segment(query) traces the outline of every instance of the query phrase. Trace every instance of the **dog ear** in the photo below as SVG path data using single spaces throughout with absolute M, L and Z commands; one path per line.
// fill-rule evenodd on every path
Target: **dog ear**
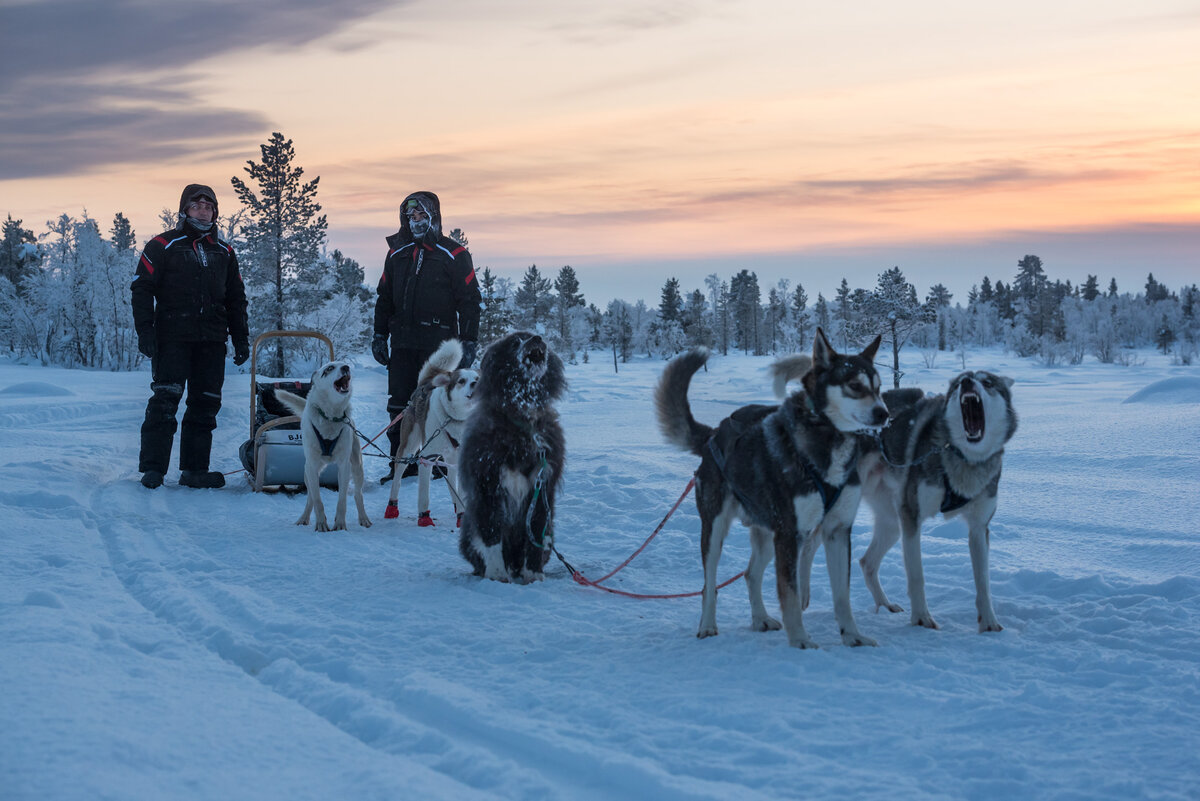
M 873 342 L 862 351 L 861 357 L 872 363 L 881 343 L 881 335 L 877 335 Z
M 451 381 L 452 375 L 451 373 L 439 373 L 434 376 L 431 382 L 434 387 L 440 387 L 448 385 Z
M 829 342 L 822 328 L 818 327 L 815 335 L 813 346 L 813 360 L 814 364 L 828 365 L 836 358 L 837 353 Z
M 1015 381 L 1012 377 L 1002 376 L 997 375 L 996 378 L 1001 382 L 1002 382 L 1006 389 L 1011 389 Z

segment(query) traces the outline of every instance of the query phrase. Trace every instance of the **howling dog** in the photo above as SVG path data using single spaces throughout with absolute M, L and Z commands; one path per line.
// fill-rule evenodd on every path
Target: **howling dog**
M 866 582 L 878 606 L 895 613 L 903 610 L 890 602 L 879 583 L 878 570 L 883 557 L 901 535 L 912 624 L 937 629 L 926 602 L 920 546 L 920 523 L 940 512 L 947 518 L 960 514 L 968 525 L 968 540 L 976 591 L 977 620 L 980 632 L 1003 630 L 993 611 L 989 578 L 990 521 L 995 513 L 1004 447 L 1017 429 L 1017 416 L 1012 403 L 1012 379 L 983 371 L 962 373 L 952 380 L 945 396 L 886 398 L 895 418 L 883 433 L 877 447 L 870 449 L 861 461 L 864 498 L 874 514 L 873 539 L 860 562 Z
M 538 335 L 528 332 L 514 332 L 492 344 L 482 356 L 475 406 L 465 429 L 459 461 L 466 512 L 460 534 L 460 551 L 476 575 L 495 580 L 525 583 L 542 579 L 552 540 L 555 497 L 565 462 L 565 439 L 554 403 L 567 389 L 562 362 Z
M 702 458 L 696 481 L 696 501 L 701 520 L 701 549 L 704 573 L 702 613 L 697 637 L 716 636 L 717 567 L 725 537 L 735 516 L 749 527 L 752 553 L 745 577 L 752 610 L 752 628 L 758 631 L 779 630 L 780 622 L 768 616 L 762 600 L 762 576 L 774 546 L 779 601 L 789 645 L 800 648 L 817 648 L 803 626 L 802 613 L 809 600 L 808 569 L 799 570 L 801 555 L 809 567 L 817 542 L 824 541 L 836 617 L 843 642 L 849 646 L 876 645 L 858 631 L 851 609 L 849 588 L 850 532 L 861 491 L 857 469 L 861 440 L 855 432 L 883 427 L 888 413 L 880 395 L 880 379 L 872 363 L 880 342 L 879 336 L 859 355 L 839 355 L 819 328 L 813 346 L 812 367 L 803 378 L 803 388 L 776 406 L 753 405 L 740 408 L 713 429 L 694 420 L 686 394 L 692 377 L 707 360 L 708 350 L 696 349 L 669 362 L 656 388 L 655 403 L 660 427 L 667 441 Z
M 471 369 L 456 369 L 463 356 L 461 343 L 455 338 L 442 343 L 421 369 L 418 382 L 401 419 L 398 455 L 439 458 L 444 466 L 456 513 L 457 523 L 461 526 L 462 513 L 456 493 L 458 486 L 458 455 L 466 419 L 473 406 L 473 397 L 478 380 L 478 373 Z M 436 525 L 430 513 L 430 488 L 433 466 L 424 459 L 418 463 L 418 526 Z M 404 466 L 398 462 L 384 518 L 393 519 L 399 516 L 397 501 Z
M 362 497 L 363 467 L 361 452 L 351 417 L 351 369 L 346 362 L 328 362 L 312 374 L 311 389 L 305 399 L 284 390 L 276 390 L 276 397 L 288 408 L 301 417 L 302 444 L 305 456 L 305 480 L 307 503 L 296 525 L 307 525 L 312 511 L 316 511 L 316 531 L 330 531 L 320 493 L 320 474 L 326 464 L 333 463 L 338 466 L 338 501 L 332 530 L 346 530 L 347 492 L 352 477 L 354 482 L 354 497 L 357 507 L 359 524 L 365 528 L 373 525 L 366 513 Z
M 927 396 L 918 388 L 902 388 L 883 393 L 891 419 L 878 440 L 867 443 L 859 467 L 863 483 L 863 498 L 874 513 L 873 538 L 859 564 L 877 606 L 895 613 L 903 608 L 890 602 L 879 581 L 878 570 L 883 557 L 901 536 L 913 625 L 937 629 L 926 602 L 920 547 L 920 523 L 940 512 L 946 519 L 960 514 L 966 522 L 976 590 L 977 619 L 980 632 L 1002 631 L 992 607 L 989 577 L 990 521 L 996 509 L 1004 446 L 1018 428 L 1011 395 L 1012 379 L 984 371 L 963 372 L 951 381 L 946 395 Z M 776 394 L 782 396 L 786 381 L 800 377 L 807 369 L 805 357 L 788 357 L 773 364 Z

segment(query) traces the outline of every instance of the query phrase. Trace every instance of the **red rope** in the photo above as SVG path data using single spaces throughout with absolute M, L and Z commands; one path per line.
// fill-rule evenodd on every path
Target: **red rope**
M 555 552 L 571 574 L 573 579 L 579 584 L 596 588 L 610 593 L 638 599 L 664 599 L 701 596 L 702 591 L 673 594 L 639 594 L 602 586 L 600 585 L 623 569 L 636 558 L 661 531 L 671 517 L 694 487 L 696 482 L 694 475 L 678 499 L 655 529 L 636 551 L 616 568 L 601 578 L 593 581 L 574 568 Z M 742 578 L 746 571 L 742 571 L 735 576 L 718 585 L 718 590 Z

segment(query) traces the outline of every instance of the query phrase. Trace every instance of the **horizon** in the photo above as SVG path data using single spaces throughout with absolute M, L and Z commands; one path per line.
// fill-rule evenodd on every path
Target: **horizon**
M 587 299 L 601 307 L 614 298 L 655 305 L 665 279 L 676 276 L 685 291 L 703 287 L 705 275 L 755 271 L 764 294 L 783 277 L 829 297 L 844 276 L 853 287 L 873 288 L 879 273 L 898 265 L 921 296 L 941 282 L 959 303 L 982 277 L 1010 282 L 1023 255 L 1039 255 L 1050 278 L 1079 284 L 1090 274 L 1136 293 L 1151 273 L 1174 291 L 1194 281 L 1200 249 L 1200 171 L 1196 170 L 1200 58 L 1192 46 L 1200 15 L 1185 2 L 1153 2 L 1134 11 L 1117 2 L 1047 9 L 1024 1 L 1001 8 L 938 7 L 917 13 L 880 3 L 842 10 L 772 0 L 740 5 L 701 1 L 560 6 L 540 0 L 510 3 L 349 0 L 333 12 L 316 3 L 204 4 L 148 10 L 129 0 L 94 6 L 51 0 L 0 6 L 1 52 L 0 210 L 41 235 L 46 219 L 89 211 L 105 231 L 115 212 L 129 216 L 141 244 L 158 232 L 158 215 L 188 182 L 210 183 L 227 211 L 237 204 L 229 184 L 275 130 L 292 140 L 306 179 L 321 176 L 318 199 L 329 219 L 328 246 L 359 262 L 373 287 L 402 196 L 424 187 L 442 196 L 445 230 L 464 229 L 476 264 L 517 282 L 531 263 L 550 276 L 570 264 Z M 162 37 L 163 30 L 184 27 L 191 36 Z

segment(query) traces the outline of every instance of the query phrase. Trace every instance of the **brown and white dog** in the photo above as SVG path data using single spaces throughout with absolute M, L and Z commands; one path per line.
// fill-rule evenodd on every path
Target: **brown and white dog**
M 474 394 L 479 374 L 473 369 L 457 369 L 463 355 L 461 343 L 455 338 L 444 342 L 424 364 L 418 378 L 418 385 L 410 399 L 400 423 L 400 446 L 385 518 L 392 519 L 399 516 L 397 500 L 405 464 L 401 459 L 422 458 L 418 465 L 418 526 L 436 525 L 430 513 L 430 487 L 433 470 L 432 460 L 444 467 L 457 518 L 460 525 L 462 512 L 457 494 L 458 484 L 458 455 L 465 423 L 474 405 Z

